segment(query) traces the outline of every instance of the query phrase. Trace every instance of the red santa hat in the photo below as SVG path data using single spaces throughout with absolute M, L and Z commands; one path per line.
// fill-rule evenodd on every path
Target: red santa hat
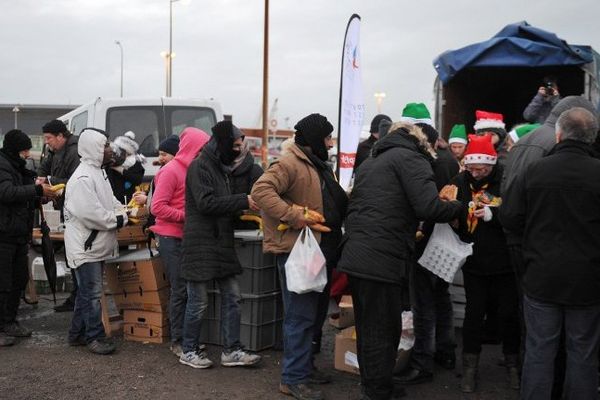
M 492 142 L 492 137 L 489 133 L 484 135 L 469 135 L 469 140 L 463 160 L 465 165 L 472 164 L 486 164 L 495 165 L 497 161 L 497 155 Z
M 489 112 L 480 110 L 476 110 L 476 121 L 474 127 L 476 133 L 492 128 L 501 129 L 505 130 L 505 124 L 503 121 L 503 115 L 499 113 Z M 491 129 L 492 131 L 495 129 Z

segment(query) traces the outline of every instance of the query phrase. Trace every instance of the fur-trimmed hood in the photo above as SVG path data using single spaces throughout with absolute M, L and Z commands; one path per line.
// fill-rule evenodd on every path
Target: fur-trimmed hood
M 391 148 L 401 146 L 413 149 L 424 155 L 428 160 L 432 161 L 436 159 L 437 155 L 435 151 L 428 141 L 427 137 L 419 127 L 405 122 L 394 122 L 391 127 L 388 134 L 374 144 L 372 151 L 372 156 L 376 157 L 380 154 Z

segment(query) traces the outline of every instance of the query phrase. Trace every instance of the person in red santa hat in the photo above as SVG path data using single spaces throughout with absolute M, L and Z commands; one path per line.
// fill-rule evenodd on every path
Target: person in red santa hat
M 462 267 L 466 297 L 466 306 L 463 330 L 463 344 L 462 359 L 463 367 L 461 388 L 464 393 L 476 391 L 479 359 L 483 335 L 483 325 L 487 304 L 496 304 L 504 355 L 511 389 L 519 390 L 519 360 L 520 338 L 517 289 L 509 260 L 508 250 L 503 230 L 498 220 L 498 207 L 501 203 L 500 188 L 503 169 L 497 162 L 497 155 L 490 133 L 482 136 L 469 135 L 469 141 L 463 160 L 466 168 L 450 182 L 458 187 L 457 199 L 466 205 L 459 222 L 457 232 L 462 240 L 473 244 L 473 253 Z

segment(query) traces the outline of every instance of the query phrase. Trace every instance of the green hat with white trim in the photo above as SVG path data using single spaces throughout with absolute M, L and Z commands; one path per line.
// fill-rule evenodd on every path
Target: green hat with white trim
M 452 127 L 451 133 L 450 133 L 448 142 L 449 144 L 456 143 L 467 144 L 468 142 L 467 137 L 466 128 L 464 124 L 457 124 Z
M 528 134 L 532 131 L 538 128 L 538 127 L 542 125 L 538 123 L 534 124 L 527 124 L 521 125 L 516 127 L 508 133 L 508 134 L 514 143 L 518 142 L 521 138 Z
M 433 126 L 433 122 L 430 114 L 425 104 L 421 103 L 409 103 L 404 107 L 400 121 L 409 123 L 413 124 L 420 123 L 424 123 Z

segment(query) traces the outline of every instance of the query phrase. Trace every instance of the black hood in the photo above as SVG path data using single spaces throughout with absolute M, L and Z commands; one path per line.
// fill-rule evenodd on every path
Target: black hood
M 387 135 L 376 142 L 372 149 L 372 157 L 376 157 L 391 149 L 401 147 L 422 154 L 428 161 L 433 162 L 434 160 L 427 150 L 420 145 L 419 139 L 409 133 L 409 131 L 404 128 L 400 128 L 392 132 L 388 133 Z
M 594 116 L 598 117 L 598 112 L 590 101 L 581 96 L 567 96 L 557 103 L 544 123 L 544 125 L 552 127 L 554 129 L 559 116 L 565 111 L 572 108 L 577 107 L 581 107 L 591 112 Z

